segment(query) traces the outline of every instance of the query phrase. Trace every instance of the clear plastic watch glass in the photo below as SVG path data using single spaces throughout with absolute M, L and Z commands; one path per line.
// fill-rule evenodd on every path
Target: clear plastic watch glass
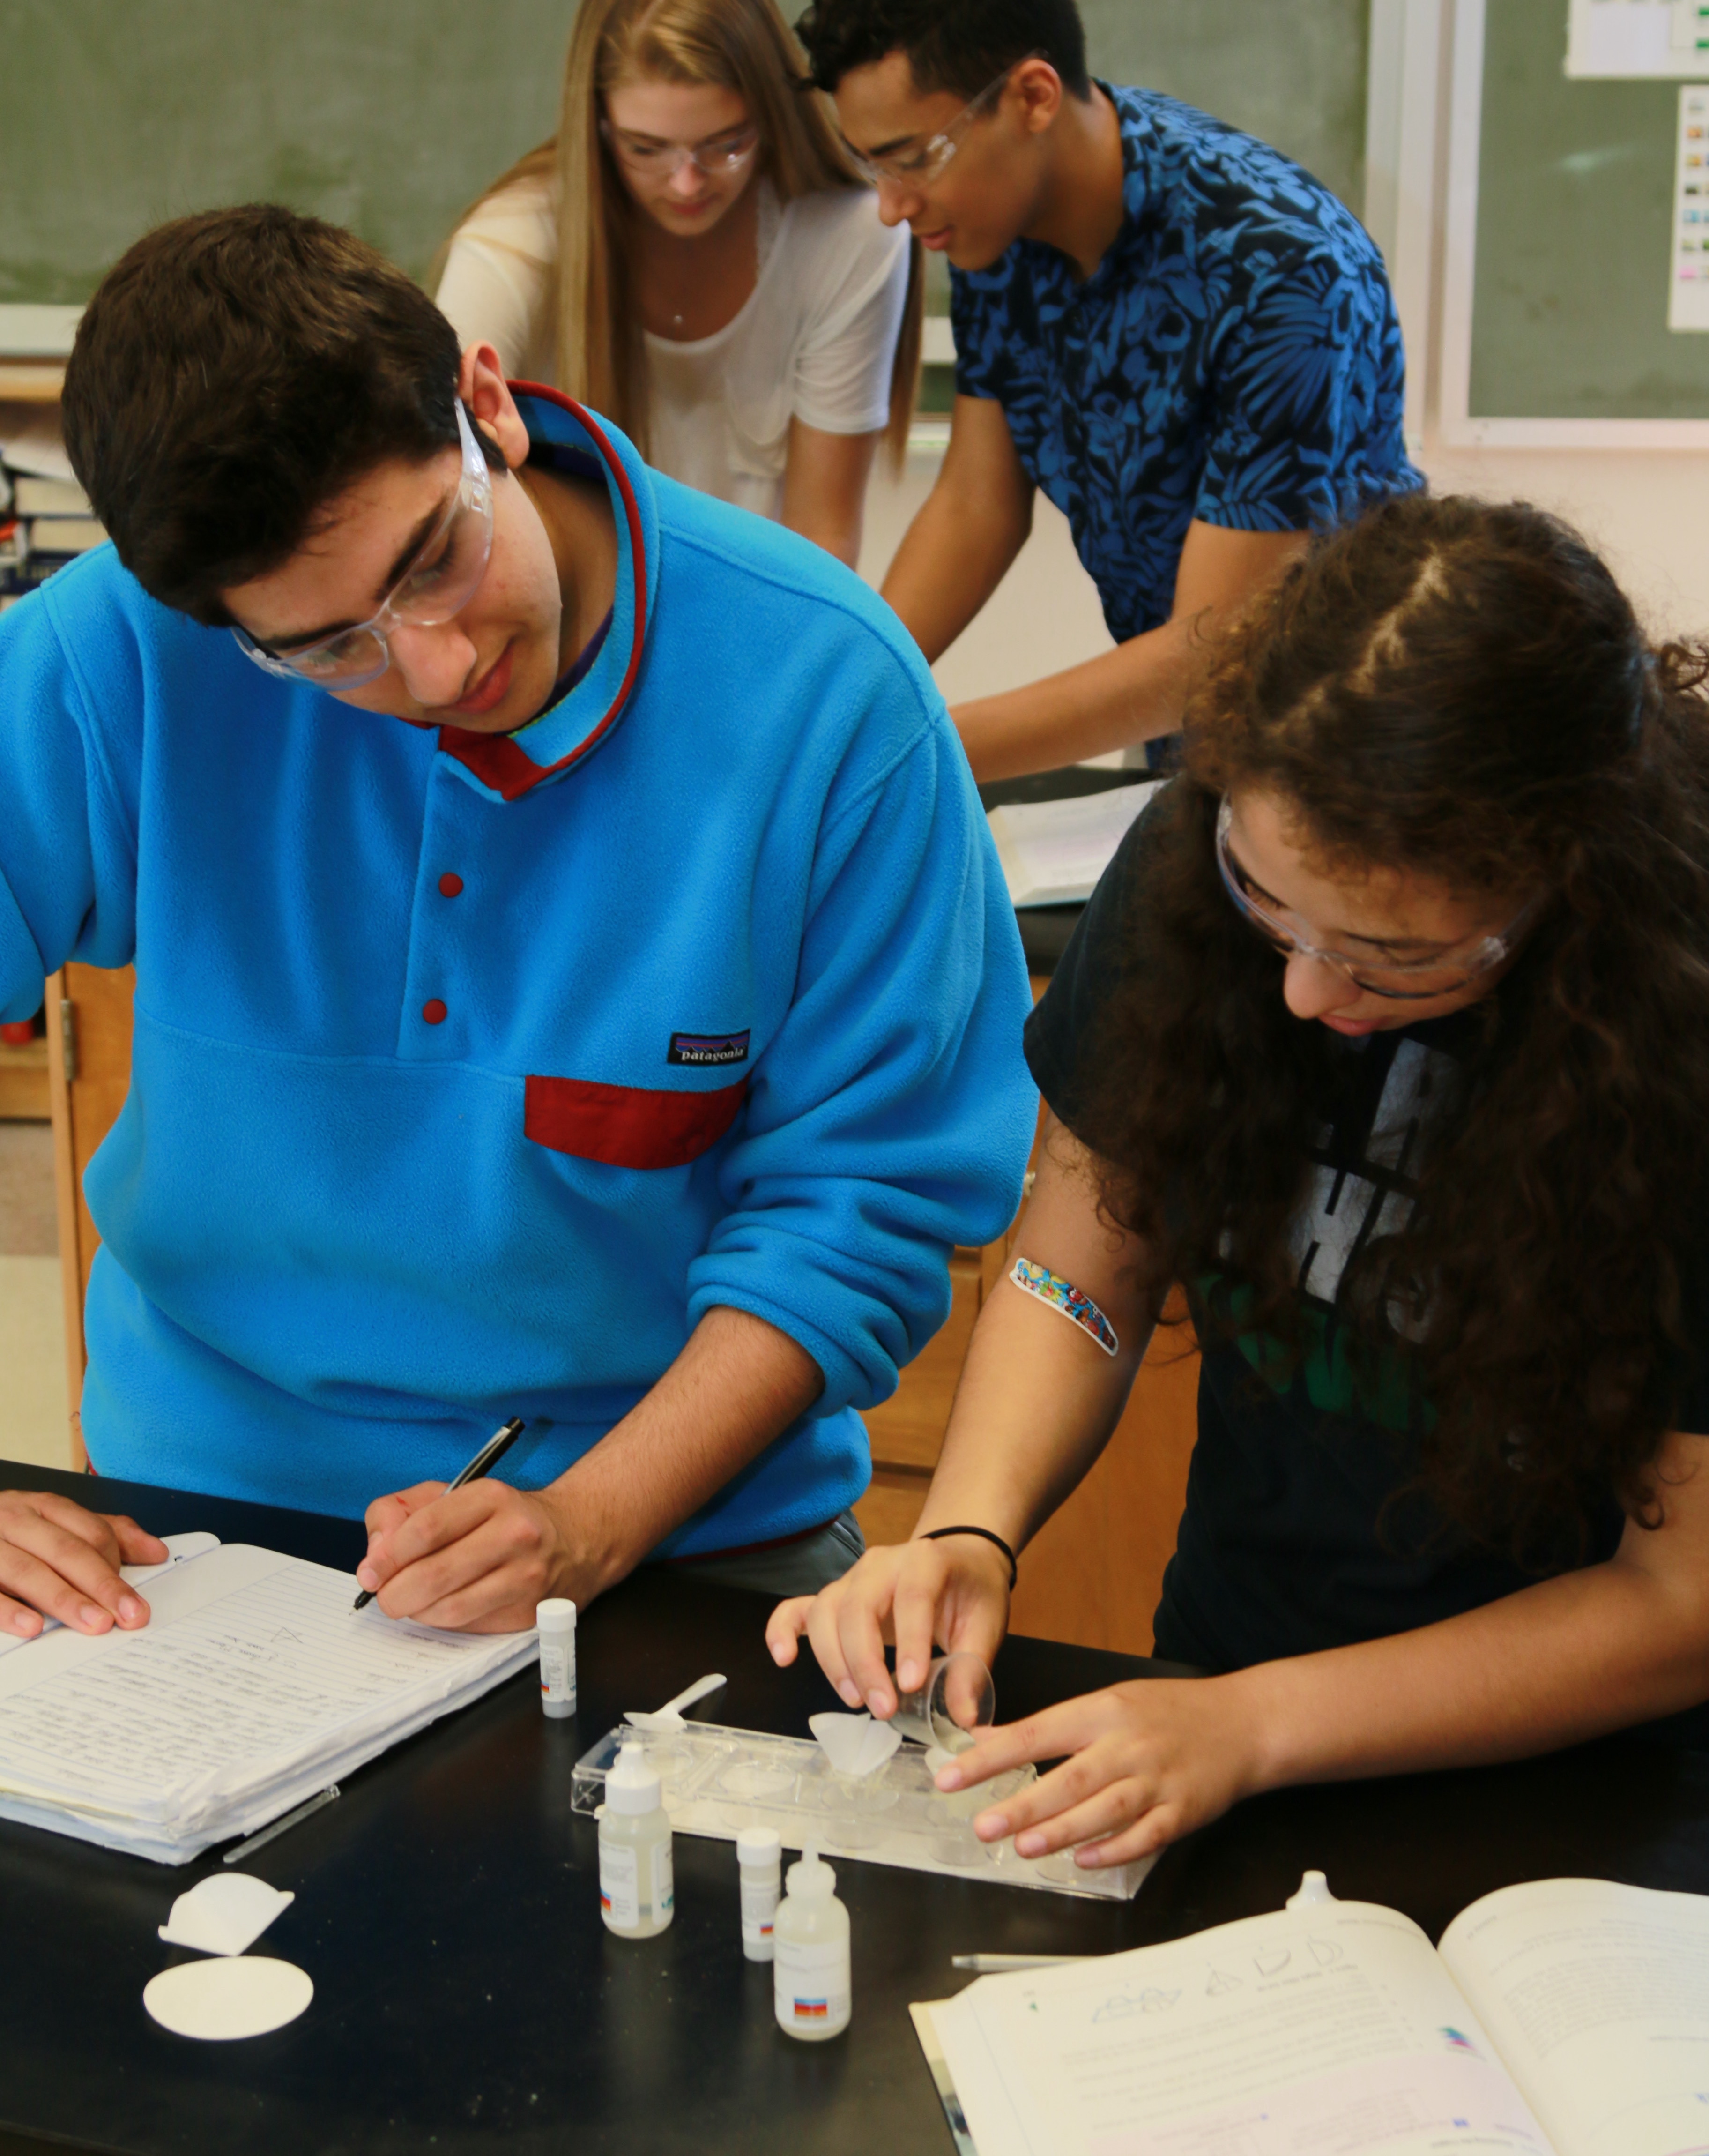
M 382 676 L 392 664 L 386 638 L 397 625 L 436 626 L 453 620 L 469 603 L 485 577 L 493 542 L 492 475 L 460 398 L 455 407 L 462 455 L 462 471 L 455 490 L 434 529 L 371 618 L 306 645 L 280 651 L 259 644 L 238 626 L 231 632 L 245 654 L 269 673 L 331 690 L 358 688 Z
M 1247 875 L 1229 848 L 1233 808 L 1224 795 L 1217 814 L 1214 844 L 1217 865 L 1226 891 L 1240 915 L 1284 956 L 1300 955 L 1333 968 L 1361 990 L 1392 999 L 1427 1000 L 1460 992 L 1509 958 L 1540 910 L 1542 897 L 1532 898 L 1501 932 L 1467 939 L 1423 959 L 1385 963 L 1368 963 L 1309 941 L 1295 916 L 1259 898 Z
M 875 187 L 885 180 L 902 185 L 929 183 L 937 178 L 956 155 L 969 127 L 993 107 L 1016 68 L 1032 59 L 1049 57 L 1039 49 L 1014 62 L 964 106 L 945 126 L 915 149 L 870 158 L 845 142 L 844 147 L 861 177 Z
M 704 177 L 715 180 L 731 177 L 753 159 L 759 146 L 759 129 L 752 123 L 694 143 L 662 141 L 634 137 L 602 117 L 599 132 L 616 158 L 637 177 L 663 182 L 672 181 L 685 164 L 692 165 Z

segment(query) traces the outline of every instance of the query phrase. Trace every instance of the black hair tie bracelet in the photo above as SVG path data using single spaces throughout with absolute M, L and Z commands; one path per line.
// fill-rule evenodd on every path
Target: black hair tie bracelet
M 1014 1551 L 1006 1541 L 993 1531 L 983 1527 L 967 1525 L 939 1527 L 916 1538 L 935 1540 L 953 1536 L 969 1535 L 983 1538 L 995 1546 L 1007 1559 L 1009 1568 L 1009 1588 L 1012 1592 L 1018 1582 L 1018 1563 Z

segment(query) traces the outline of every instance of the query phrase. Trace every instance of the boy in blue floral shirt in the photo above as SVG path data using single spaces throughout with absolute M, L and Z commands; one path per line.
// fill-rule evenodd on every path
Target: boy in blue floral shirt
M 1047 680 L 960 707 L 954 715 L 977 776 L 984 780 L 1054 767 L 1177 732 L 1204 624 L 1282 569 L 1311 529 L 1334 521 L 1376 494 L 1421 485 L 1403 444 L 1404 353 L 1378 249 L 1334 196 L 1278 151 L 1169 98 L 1091 80 L 1075 0 L 818 0 L 799 27 L 818 83 L 834 95 L 843 130 L 880 192 L 882 214 L 950 259 L 958 376 L 952 436 L 940 478 L 897 552 L 883 593 L 932 660 L 983 606 L 1027 539 L 1036 487 L 1067 514 L 1081 559 L 1097 585 L 1116 650 Z

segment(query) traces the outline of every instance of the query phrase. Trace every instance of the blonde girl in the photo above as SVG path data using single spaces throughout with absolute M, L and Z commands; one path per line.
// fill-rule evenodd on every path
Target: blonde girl
M 857 177 L 817 95 L 804 85 L 795 45 L 772 0 L 583 0 L 569 45 L 558 133 L 500 177 L 463 221 L 449 247 L 436 296 L 465 343 L 492 343 L 509 375 L 553 385 L 617 421 L 658 469 L 696 488 L 786 523 L 853 564 L 859 550 L 865 485 L 880 435 L 904 448 L 918 366 L 921 281 L 917 248 L 880 223 L 876 198 Z

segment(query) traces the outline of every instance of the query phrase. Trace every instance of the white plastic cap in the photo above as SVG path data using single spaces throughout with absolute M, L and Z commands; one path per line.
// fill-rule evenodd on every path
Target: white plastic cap
M 657 1808 L 660 1801 L 660 1777 L 639 1743 L 627 1743 L 623 1745 L 615 1763 L 607 1772 L 604 1786 L 608 1807 L 614 1812 L 643 1815 Z
M 750 1826 L 741 1829 L 736 1840 L 740 1866 L 759 1868 L 776 1867 L 781 1864 L 782 1846 L 780 1835 L 775 1830 L 759 1826 Z
M 1302 1876 L 1301 1886 L 1284 1906 L 1291 1911 L 1332 1902 L 1337 1899 L 1329 1889 L 1326 1876 L 1322 1871 L 1306 1871 Z
M 829 1899 L 835 1891 L 835 1874 L 834 1869 L 819 1858 L 816 1840 L 809 1836 L 804 1843 L 801 1860 L 789 1867 L 787 1875 L 788 1893 L 813 1902 Z
M 541 1601 L 536 1605 L 536 1629 L 543 1632 L 560 1633 L 575 1631 L 577 1621 L 577 1606 L 573 1600 L 555 1598 Z

